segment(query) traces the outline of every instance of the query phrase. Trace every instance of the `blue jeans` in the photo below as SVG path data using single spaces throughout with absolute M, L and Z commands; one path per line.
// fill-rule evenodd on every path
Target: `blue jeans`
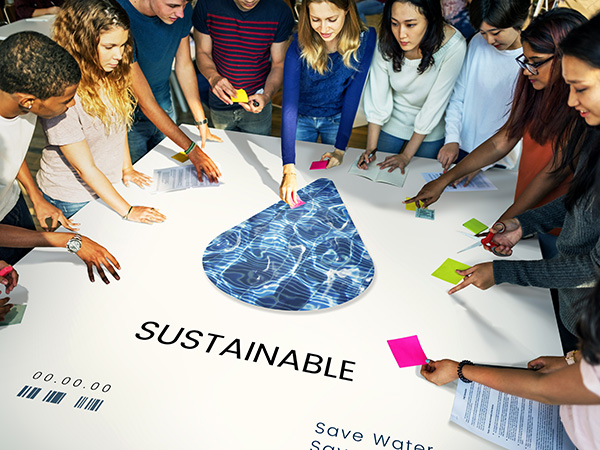
M 162 141 L 166 137 L 143 113 L 138 106 L 134 114 L 134 121 L 132 126 L 128 133 L 128 142 L 132 163 L 134 164 Z M 169 97 L 168 102 L 158 103 L 174 122 L 176 121 L 176 116 L 172 101 Z
M 408 140 L 395 137 L 381 130 L 377 146 L 377 149 L 380 151 L 399 154 L 408 142 Z M 414 156 L 436 159 L 440 149 L 444 144 L 444 139 L 427 142 L 423 142 Z
M 13 226 L 36 231 L 35 225 L 24 198 L 21 192 L 15 205 L 0 222 L 0 224 Z M 32 248 L 18 248 L 0 247 L 0 259 L 11 265 L 15 264 L 27 254 Z
M 269 136 L 271 133 L 271 125 L 272 105 L 270 101 L 259 114 L 246 111 L 242 107 L 225 110 L 211 109 L 211 116 L 215 128 L 233 131 L 239 131 L 249 133 Z
M 385 5 L 377 0 L 364 0 L 358 3 L 357 2 L 357 7 L 360 19 L 366 24 L 366 15 L 372 15 L 381 14 Z
M 341 113 L 340 113 L 330 117 L 315 117 L 300 115 L 298 116 L 296 136 L 296 140 L 310 142 L 317 142 L 318 136 L 321 135 L 321 143 L 329 145 L 334 145 L 336 140 L 340 123 Z
M 54 199 L 42 192 L 44 199 L 62 211 L 66 218 L 70 218 L 82 208 L 89 203 L 89 201 L 81 202 L 68 202 Z

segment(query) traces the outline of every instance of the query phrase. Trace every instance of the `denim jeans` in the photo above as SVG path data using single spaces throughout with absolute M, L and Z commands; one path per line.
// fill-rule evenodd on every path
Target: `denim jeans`
M 42 193 L 45 200 L 56 207 L 62 211 L 66 218 L 70 218 L 82 208 L 89 203 L 89 201 L 81 202 L 68 202 L 54 199 L 50 197 L 44 193 Z
M 144 114 L 138 106 L 134 114 L 134 121 L 132 126 L 128 133 L 128 142 L 132 163 L 134 164 L 162 141 L 166 137 Z M 158 103 L 175 123 L 177 117 L 170 97 L 168 103 L 164 102 L 165 105 Z
M 329 145 L 334 145 L 336 140 L 340 123 L 341 113 L 340 113 L 330 117 L 315 117 L 300 115 L 298 116 L 296 136 L 296 140 L 310 142 L 316 142 L 319 135 L 321 136 L 321 143 Z
M 383 13 L 384 4 L 377 0 L 364 0 L 358 3 L 357 2 L 357 7 L 360 19 L 366 24 L 366 15 L 374 15 Z
M 408 142 L 408 140 L 395 137 L 381 130 L 377 146 L 379 151 L 394 153 L 400 153 L 404 147 Z M 427 142 L 423 142 L 414 156 L 436 159 L 440 149 L 444 144 L 444 139 Z
M 16 204 L 0 222 L 0 224 L 14 226 L 36 231 L 35 225 L 24 198 L 22 194 L 20 194 Z M 0 247 L 0 259 L 11 265 L 15 264 L 27 254 L 32 248 L 16 248 Z
M 233 131 L 239 131 L 249 133 L 269 136 L 271 133 L 271 125 L 272 105 L 270 101 L 260 113 L 255 113 L 249 112 L 240 107 L 235 109 L 223 110 L 211 109 L 211 116 L 215 128 Z

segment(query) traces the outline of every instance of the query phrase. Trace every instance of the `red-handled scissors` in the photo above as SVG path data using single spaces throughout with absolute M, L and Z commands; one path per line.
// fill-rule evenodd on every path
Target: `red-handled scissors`
M 495 234 L 490 231 L 487 234 L 480 242 L 477 242 L 457 252 L 457 253 L 461 253 L 470 249 L 478 247 L 482 245 L 486 247 L 490 250 L 493 250 L 496 246 L 497 248 L 498 244 L 494 242 L 492 242 L 492 240 Z

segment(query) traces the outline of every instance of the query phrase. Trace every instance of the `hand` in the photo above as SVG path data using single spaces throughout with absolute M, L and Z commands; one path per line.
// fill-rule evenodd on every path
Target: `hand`
M 501 222 L 497 222 L 489 231 L 495 234 L 491 241 L 499 245 L 493 249 L 494 253 L 501 255 L 509 256 L 513 254 L 512 247 L 522 238 L 522 229 L 519 221 L 515 218 L 504 220 Z M 484 246 L 487 251 L 492 251 L 493 250 L 486 246 Z
M 417 207 L 421 207 L 425 208 L 436 202 L 439 198 L 443 192 L 447 185 L 437 179 L 424 185 L 416 196 L 409 199 L 403 202 L 405 204 L 412 203 L 416 203 Z
M 411 159 L 405 155 L 401 153 L 401 154 L 386 157 L 386 158 L 383 162 L 378 164 L 380 166 L 380 170 L 384 169 L 389 168 L 388 172 L 391 172 L 398 167 L 403 175 L 405 172 L 405 167 L 409 164 Z
M 234 104 L 230 97 L 236 97 L 236 90 L 227 79 L 219 75 L 214 77 L 210 82 L 212 88 L 212 92 L 223 102 L 228 105 Z
M 202 172 L 204 172 L 208 178 L 211 183 L 216 183 L 221 175 L 221 173 L 216 165 L 201 149 L 196 146 L 189 154 L 188 156 L 190 160 L 194 165 L 196 169 L 199 181 L 202 181 Z
M 201 139 L 201 149 L 205 149 L 206 141 L 209 140 L 219 142 L 224 142 L 221 138 L 217 136 L 212 134 L 208 126 L 208 124 L 203 124 L 205 125 L 199 125 L 198 128 L 200 133 Z
M 439 361 L 430 361 L 429 363 L 422 366 L 420 372 L 423 377 L 429 381 L 439 386 L 446 384 L 458 379 L 458 362 L 448 359 L 444 359 Z
M 322 155 L 321 161 L 328 159 L 328 163 L 326 167 L 328 169 L 338 166 L 342 164 L 345 153 L 346 152 L 338 149 L 334 149 L 334 152 L 328 152 Z
M 457 270 L 456 273 L 465 277 L 460 283 L 448 291 L 449 294 L 453 294 L 472 284 L 481 289 L 486 290 L 495 284 L 495 281 L 493 271 L 493 264 L 490 262 L 475 265 L 465 270 Z
M 543 356 L 537 358 L 533 360 L 528 363 L 528 368 L 535 370 L 541 373 L 550 373 L 568 366 L 568 364 L 565 357 L 557 357 Z
M 442 165 L 444 174 L 456 160 L 458 156 L 459 152 L 459 143 L 448 143 L 443 146 L 438 153 L 437 159 Z
M 361 155 L 357 164 L 357 165 L 360 169 L 367 170 L 368 168 L 368 164 L 376 160 L 376 154 L 377 150 L 376 149 L 371 151 L 367 150 Z
M 92 240 L 84 236 L 81 236 L 82 245 L 80 249 L 76 254 L 86 264 L 90 281 L 95 282 L 93 268 L 94 266 L 102 280 L 107 284 L 110 282 L 105 274 L 102 266 L 104 266 L 116 280 L 121 279 L 115 269 L 121 269 L 120 265 L 114 256 L 103 247 Z
M 77 231 L 79 224 L 72 222 L 65 217 L 61 210 L 57 208 L 42 198 L 34 203 L 34 207 L 35 213 L 42 228 L 47 231 L 53 231 L 57 229 L 59 225 L 59 223 L 66 228 L 72 231 Z M 47 219 L 51 219 L 51 226 L 48 226 Z
M 0 299 L 0 321 L 3 321 L 5 317 L 10 311 L 13 305 L 8 303 L 10 299 L 7 297 Z
M 150 224 L 164 222 L 167 217 L 154 208 L 141 206 L 133 206 L 127 217 L 127 220 L 135 222 Z
M 0 277 L 0 284 L 5 285 L 6 294 L 9 294 L 16 286 L 18 282 L 19 277 L 17 272 L 13 267 L 12 271 L 3 277 Z M 0 270 L 10 265 L 4 261 L 0 261 Z
M 454 181 L 454 182 L 450 185 L 454 187 L 459 185 L 460 184 L 464 181 L 464 185 L 465 187 L 469 185 L 471 183 L 470 182 L 482 171 L 479 169 L 475 171 Z
M 256 113 L 254 114 L 260 113 L 269 102 L 271 98 L 265 94 L 255 94 L 248 97 L 249 99 L 248 103 L 240 103 L 240 106 L 249 112 Z
M 123 174 L 122 179 L 124 185 L 128 187 L 130 182 L 132 182 L 142 188 L 146 187 L 151 185 L 152 181 L 151 177 L 143 173 L 137 171 L 132 167 L 123 170 Z
M 296 192 L 297 184 L 296 173 L 292 172 L 284 172 L 281 183 L 280 188 L 280 198 L 286 203 L 291 206 L 293 206 L 298 203 L 300 199 L 298 197 Z

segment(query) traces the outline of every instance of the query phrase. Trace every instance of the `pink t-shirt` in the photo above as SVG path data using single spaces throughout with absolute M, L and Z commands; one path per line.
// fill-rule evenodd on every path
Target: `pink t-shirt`
M 568 434 L 572 441 L 579 450 L 596 450 L 600 449 L 600 404 L 595 405 L 562 405 L 560 409 L 561 419 Z M 593 366 L 582 360 L 580 364 L 580 369 L 584 385 L 589 390 L 600 397 L 600 365 Z

